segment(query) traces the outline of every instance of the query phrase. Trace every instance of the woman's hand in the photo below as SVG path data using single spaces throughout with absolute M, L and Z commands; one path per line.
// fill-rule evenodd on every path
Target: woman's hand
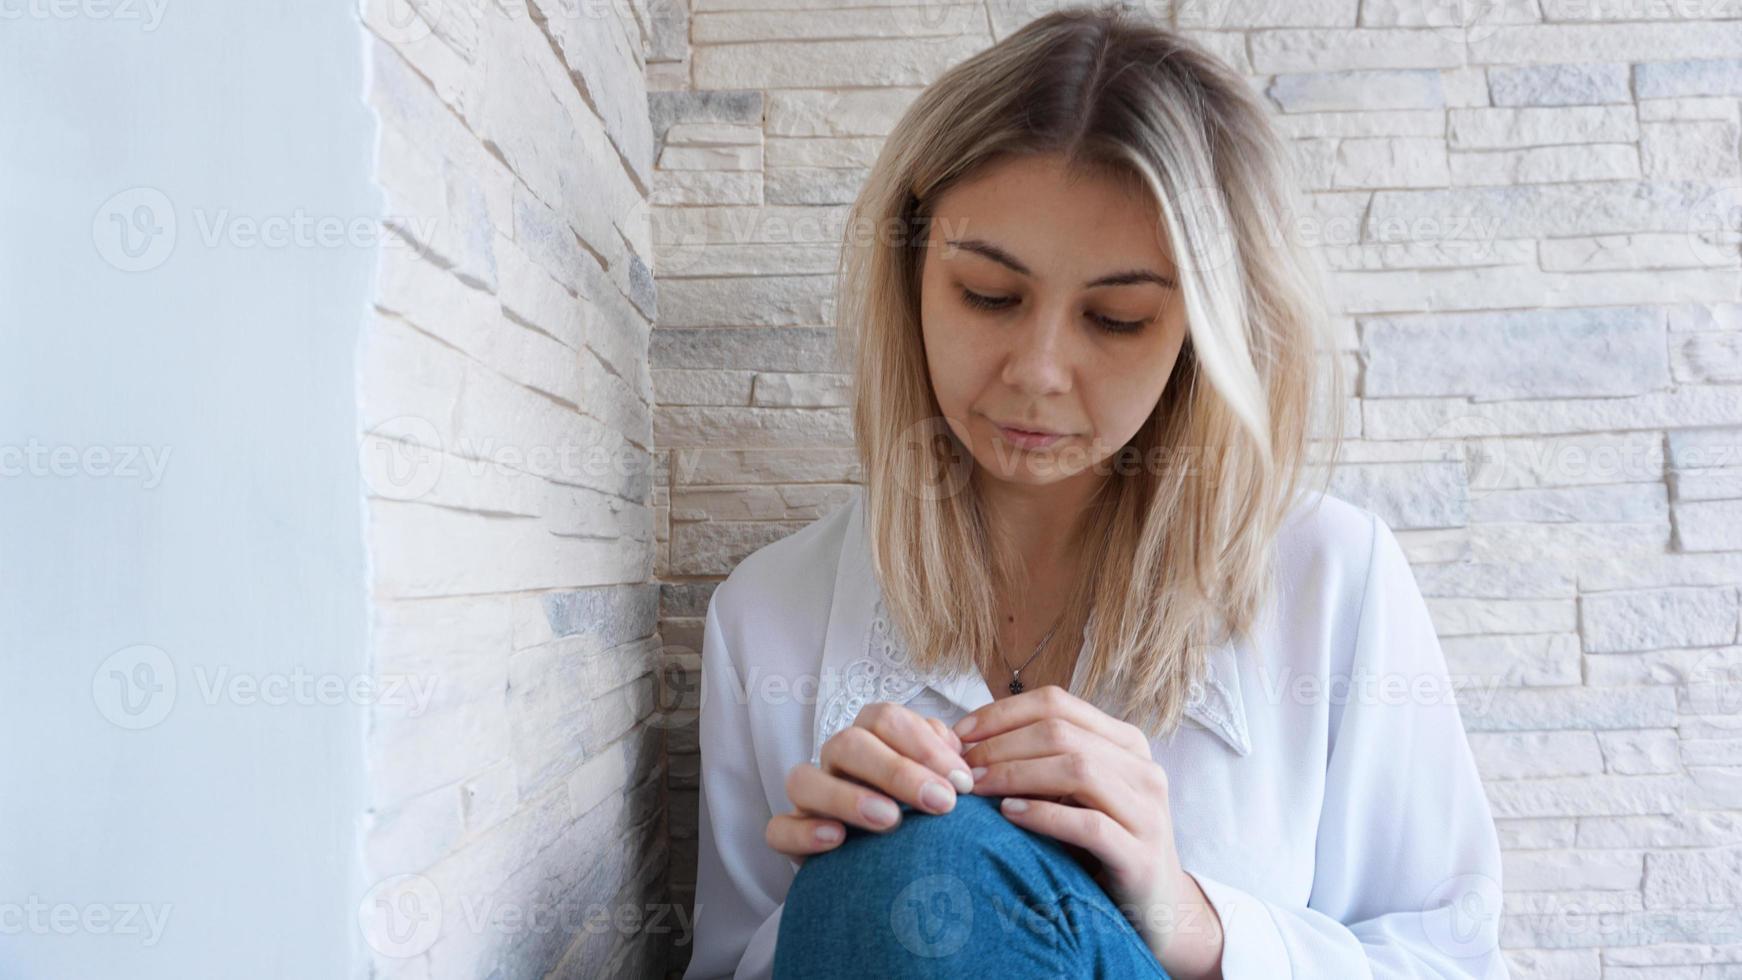
M 962 741 L 943 723 L 891 702 L 875 702 L 862 709 L 852 724 L 823 743 L 819 766 L 803 762 L 790 770 L 784 787 L 796 810 L 772 817 L 764 836 L 771 849 L 795 858 L 831 849 L 844 839 L 844 822 L 880 833 L 899 824 L 898 799 L 932 813 L 944 813 L 954 808 L 957 792 L 969 792 L 973 787 L 968 764 L 961 755 Z
M 1152 757 L 1148 737 L 1134 725 L 1112 717 L 1056 685 L 1046 685 L 986 704 L 960 719 L 953 729 L 967 744 L 965 759 L 973 765 L 974 794 L 1006 797 L 1000 809 L 1012 823 L 1082 849 L 1100 863 L 1094 877 L 1122 909 L 1135 909 L 1139 931 L 1164 968 L 1174 977 L 1219 976 L 1222 936 L 1217 916 L 1195 880 L 1182 869 L 1175 845 L 1167 776 Z

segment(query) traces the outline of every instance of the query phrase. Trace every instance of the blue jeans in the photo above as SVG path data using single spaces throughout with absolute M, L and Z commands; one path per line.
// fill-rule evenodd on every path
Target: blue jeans
M 999 812 L 997 798 L 963 794 L 948 814 L 931 814 L 903 804 L 901 824 L 881 834 L 848 826 L 845 840 L 833 850 L 805 858 L 787 893 L 779 927 L 773 970 L 776 980 L 846 977 L 904 980 L 982 976 L 1002 980 L 1091 977 L 1106 980 L 1170 980 L 1136 930 L 1087 871 L 1057 840 L 1017 827 Z

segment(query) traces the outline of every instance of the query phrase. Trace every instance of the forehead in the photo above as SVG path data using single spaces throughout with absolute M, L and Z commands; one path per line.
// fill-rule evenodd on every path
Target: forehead
M 1112 265 L 1149 267 L 1165 273 L 1173 270 L 1159 208 L 1149 190 L 1129 174 L 1067 169 L 1060 156 L 1022 156 L 991 162 L 939 195 L 933 203 L 930 236 L 934 248 L 949 240 L 972 238 L 993 242 L 1022 259 L 1043 279 L 1052 270 L 1082 271 Z

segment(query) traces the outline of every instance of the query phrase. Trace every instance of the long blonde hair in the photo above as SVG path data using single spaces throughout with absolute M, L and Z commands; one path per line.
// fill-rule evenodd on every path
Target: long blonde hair
M 1331 405 L 1323 423 L 1340 446 L 1344 380 L 1335 352 L 1321 359 L 1333 393 L 1322 397 L 1319 346 L 1328 322 L 1321 265 L 1289 229 L 1297 184 L 1289 154 L 1242 77 L 1182 34 L 1115 7 L 1076 7 L 1051 12 L 950 69 L 920 94 L 892 130 L 848 216 L 838 280 L 842 351 L 854 379 L 854 435 L 865 478 L 866 517 L 874 567 L 888 608 L 919 668 L 954 672 L 998 666 L 998 599 L 1025 588 L 1021 563 L 988 521 L 969 454 L 945 425 L 930 386 L 919 320 L 918 278 L 930 202 L 990 161 L 1013 154 L 1057 153 L 1079 169 L 1121 174 L 1156 202 L 1180 275 L 1189 334 L 1153 414 L 1114 459 L 1114 471 L 1074 529 L 1083 568 L 1056 636 L 1067 641 L 1089 629 L 1083 687 L 1102 708 L 1157 736 L 1175 728 L 1210 648 L 1250 629 L 1271 594 L 1274 540 L 1302 487 L 1315 405 Z

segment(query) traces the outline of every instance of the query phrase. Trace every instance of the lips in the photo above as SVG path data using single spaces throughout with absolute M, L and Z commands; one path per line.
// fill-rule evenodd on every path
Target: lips
M 1060 436 L 1066 433 L 1056 431 L 1011 423 L 998 422 L 994 420 L 995 425 L 1019 434 L 1041 437 L 1047 437 Z
M 1009 426 L 993 421 L 1000 437 L 1006 443 L 1022 450 L 1041 450 L 1052 446 L 1064 439 L 1069 434 L 1052 432 L 1048 430 L 1035 430 Z

